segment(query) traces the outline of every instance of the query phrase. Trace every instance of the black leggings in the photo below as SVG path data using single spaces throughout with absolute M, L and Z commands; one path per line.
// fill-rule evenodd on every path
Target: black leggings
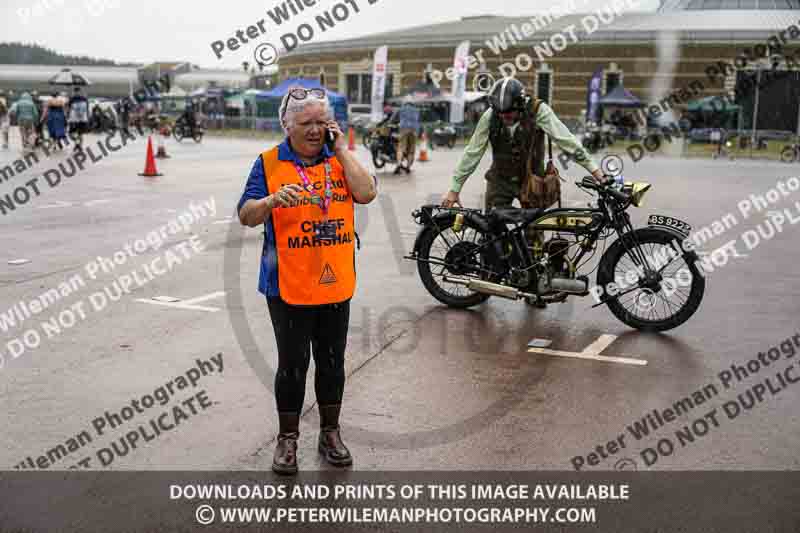
M 306 379 L 312 350 L 315 363 L 315 392 L 318 405 L 341 404 L 345 380 L 344 359 L 349 321 L 350 300 L 341 303 L 317 306 L 295 306 L 287 304 L 279 297 L 267 297 L 267 303 L 277 342 L 279 362 L 275 380 L 276 401 L 279 412 L 301 413 L 304 400 Z

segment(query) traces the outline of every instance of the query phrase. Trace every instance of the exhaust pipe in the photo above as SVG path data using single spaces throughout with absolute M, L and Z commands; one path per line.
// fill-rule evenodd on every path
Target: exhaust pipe
M 462 285 L 475 292 L 516 300 L 527 295 L 515 288 L 480 280 L 460 278 L 453 278 L 445 275 L 443 281 Z
M 588 283 L 586 280 L 578 279 L 556 278 L 552 278 L 550 281 L 550 287 L 554 290 L 574 294 L 583 294 L 587 293 L 588 287 Z

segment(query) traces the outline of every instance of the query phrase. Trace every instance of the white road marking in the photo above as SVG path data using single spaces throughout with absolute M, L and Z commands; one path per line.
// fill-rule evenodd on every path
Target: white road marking
M 193 299 L 183 301 L 184 304 L 192 304 L 197 303 L 211 299 L 217 298 L 225 295 L 225 291 L 216 291 L 218 292 L 211 293 L 207 295 L 198 297 Z
M 598 355 L 606 348 L 611 344 L 612 344 L 617 337 L 613 335 L 606 334 L 602 335 L 595 341 L 585 348 L 582 352 L 584 354 L 591 354 Z
M 179 299 L 172 299 L 177 300 L 181 303 L 177 303 L 173 301 L 163 301 L 170 297 L 155 297 L 161 300 L 156 300 L 155 298 L 147 299 L 138 299 L 135 301 L 156 305 L 160 305 L 179 309 L 205 311 L 208 312 L 216 312 L 221 310 L 221 308 L 195 305 L 194 304 L 223 296 L 226 293 L 223 291 L 218 291 L 213 293 L 187 300 L 180 301 Z
M 37 206 L 38 209 L 47 209 L 56 208 L 71 207 L 73 204 L 69 202 L 57 201 L 56 202 L 52 204 L 48 204 L 40 206 Z
M 106 203 L 108 203 L 112 201 L 111 199 L 96 199 L 98 200 L 93 200 L 85 202 L 83 206 L 91 206 Z
M 25 264 L 31 262 L 31 260 L 27 259 L 15 259 L 13 260 L 9 260 L 8 263 L 10 265 L 20 265 Z
M 647 365 L 647 360 L 612 356 L 603 356 L 599 354 L 612 343 L 617 337 L 613 335 L 601 335 L 597 340 L 593 342 L 581 352 L 572 352 L 556 350 L 552 350 L 544 348 L 529 348 L 527 352 L 548 355 L 584 359 L 641 366 Z
M 236 220 L 231 216 L 229 216 L 215 221 L 214 220 L 213 224 L 230 224 L 234 222 Z
M 173 297 L 169 296 L 157 296 L 150 299 L 161 302 L 172 303 L 180 302 L 181 300 L 178 298 Z

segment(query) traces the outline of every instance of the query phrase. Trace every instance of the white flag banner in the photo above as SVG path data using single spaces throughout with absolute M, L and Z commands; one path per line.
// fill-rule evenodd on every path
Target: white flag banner
M 464 119 L 464 109 L 465 103 L 464 99 L 468 69 L 468 58 L 470 45 L 470 41 L 463 41 L 456 49 L 453 67 L 453 77 L 451 97 L 452 97 L 451 104 L 450 123 L 461 123 Z
M 372 80 L 372 114 L 371 118 L 373 122 L 377 122 L 383 119 L 383 106 L 385 91 L 386 74 L 388 59 L 388 46 L 382 46 L 376 50 L 374 57 Z

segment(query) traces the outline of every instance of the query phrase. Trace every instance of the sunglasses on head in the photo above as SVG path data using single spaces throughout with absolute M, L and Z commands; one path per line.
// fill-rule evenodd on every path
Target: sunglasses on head
M 320 99 L 325 98 L 326 92 L 324 89 L 318 88 L 307 89 L 303 88 L 296 88 L 289 91 L 289 96 L 294 99 L 299 100 L 306 99 L 309 94 L 316 98 Z

